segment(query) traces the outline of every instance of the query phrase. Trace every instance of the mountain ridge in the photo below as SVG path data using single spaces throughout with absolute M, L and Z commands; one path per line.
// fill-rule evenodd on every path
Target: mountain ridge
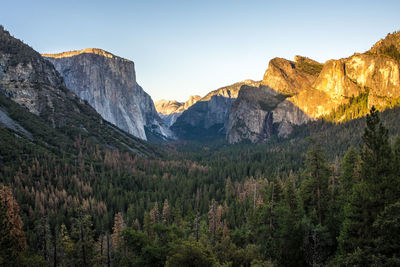
M 395 32 L 373 45 L 371 49 L 362 54 L 358 53 L 346 58 L 329 60 L 322 64 L 305 57 L 296 56 L 294 61 L 279 58 L 275 58 L 270 61 L 261 85 L 287 96 L 280 107 L 287 107 L 282 109 L 280 114 L 285 114 L 284 118 L 271 108 L 266 113 L 258 106 L 248 105 L 250 99 L 246 99 L 246 93 L 238 98 L 234 104 L 233 112 L 230 116 L 229 128 L 227 132 L 227 141 L 233 143 L 248 140 L 258 142 L 264 130 L 264 120 L 270 119 L 279 116 L 280 120 L 272 120 L 277 123 L 275 131 L 279 136 L 288 136 L 294 125 L 300 125 L 309 121 L 324 118 L 339 121 L 346 119 L 356 118 L 366 115 L 373 105 L 380 110 L 393 106 L 400 102 L 400 55 L 397 49 L 400 44 L 400 32 Z M 252 92 L 259 95 L 260 101 L 268 101 L 260 90 L 258 94 L 255 87 Z M 241 106 L 249 112 L 254 116 L 246 116 L 245 110 L 239 110 Z M 254 114 L 262 114 L 260 118 L 256 119 Z M 235 130 L 234 125 L 240 125 Z M 242 105 L 237 102 L 243 101 Z

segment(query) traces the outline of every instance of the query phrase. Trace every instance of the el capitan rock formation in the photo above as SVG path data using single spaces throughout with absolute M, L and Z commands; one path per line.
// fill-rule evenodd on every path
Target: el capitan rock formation
M 77 94 L 81 99 L 85 100 L 106 120 L 126 131 L 142 139 L 147 140 L 148 133 L 155 134 L 165 138 L 170 138 L 174 136 L 158 115 L 155 109 L 154 104 L 151 98 L 137 83 L 134 62 L 116 56 L 101 49 L 90 48 L 83 50 L 53 54 L 45 54 L 43 55 L 48 61 L 52 63 L 64 79 L 67 87 Z

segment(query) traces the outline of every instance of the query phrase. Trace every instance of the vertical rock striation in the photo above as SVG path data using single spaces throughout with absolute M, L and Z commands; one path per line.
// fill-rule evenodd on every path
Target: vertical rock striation
M 135 71 L 134 62 L 116 56 L 103 50 L 91 48 L 82 50 L 62 53 L 58 54 L 45 54 L 43 55 L 48 61 L 52 63 L 64 79 L 66 86 L 81 98 L 86 101 L 106 120 L 126 131 L 142 139 L 147 140 L 148 133 L 152 133 L 167 138 L 171 138 L 172 134 L 158 115 L 155 109 L 154 104 L 150 96 L 137 84 Z
M 237 99 L 232 106 L 227 134 L 228 142 L 233 143 L 248 140 L 255 142 L 264 140 L 270 133 L 268 123 L 271 112 L 276 133 L 281 136 L 287 136 L 291 131 L 293 125 L 299 125 L 318 118 L 329 116 L 339 122 L 349 117 L 365 115 L 372 105 L 381 110 L 394 105 L 400 103 L 400 33 L 396 32 L 377 42 L 369 51 L 362 54 L 355 54 L 350 57 L 337 60 L 329 60 L 324 65 L 305 57 L 295 56 L 295 62 L 279 58 L 272 59 L 262 81 L 262 88 L 242 88 Z M 353 108 L 350 115 L 345 113 L 346 108 Z M 263 105 L 269 101 L 271 103 L 275 101 L 276 105 Z M 279 95 L 284 96 L 284 100 L 278 101 L 281 97 Z

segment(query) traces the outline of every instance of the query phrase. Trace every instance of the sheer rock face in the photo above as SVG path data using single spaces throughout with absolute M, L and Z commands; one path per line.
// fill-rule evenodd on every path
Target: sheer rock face
M 266 86 L 255 87 L 243 86 L 240 91 L 237 100 L 233 103 L 229 117 L 229 122 L 227 128 L 227 139 L 229 143 L 236 143 L 245 140 L 249 140 L 252 142 L 262 142 L 266 140 L 275 133 L 279 136 L 286 136 L 292 132 L 292 125 L 299 125 L 307 122 L 311 119 L 294 105 L 286 100 L 287 96 L 280 94 L 276 91 Z
M 198 101 L 181 115 L 172 126 L 171 128 L 177 136 L 185 139 L 190 135 L 195 136 L 196 131 L 200 136 L 203 132 L 207 132 L 212 135 L 212 134 L 219 135 L 224 133 L 226 125 L 228 121 L 231 105 L 235 98 L 228 98 L 218 95 L 213 95 L 209 101 Z
M 356 54 L 348 58 L 337 60 L 331 60 L 325 63 L 323 69 L 311 88 L 307 88 L 298 94 L 288 100 L 299 107 L 312 118 L 316 118 L 327 115 L 340 105 L 348 103 L 351 97 L 356 97 L 363 93 L 368 93 L 368 106 L 372 108 L 372 105 L 383 108 L 391 101 L 400 97 L 400 84 L 399 63 L 393 59 L 383 55 Z
M 307 58 L 306 57 L 296 56 L 294 61 L 295 62 L 280 58 L 275 58 L 270 61 L 268 68 L 264 75 L 262 83 L 263 86 L 267 86 L 273 89 L 282 94 L 288 95 L 292 95 L 296 94 L 305 88 L 310 86 L 314 82 L 322 68 L 322 64 Z
M 160 100 L 155 103 L 155 107 L 159 115 L 168 126 L 169 127 L 173 124 L 182 113 L 197 102 L 201 97 L 197 95 L 193 95 L 195 96 L 190 96 L 190 98 L 185 102 L 179 102 L 175 100 Z
M 188 133 L 192 133 L 196 131 L 200 132 L 204 131 L 209 135 L 219 135 L 223 136 L 226 132 L 232 103 L 238 96 L 240 88 L 244 85 L 253 86 L 259 86 L 260 82 L 249 80 L 244 80 L 246 81 L 236 83 L 231 85 L 220 88 L 209 93 L 187 109 L 177 119 L 171 128 L 179 137 L 184 138 L 188 137 Z
M 43 56 L 52 63 L 64 79 L 66 86 L 82 99 L 87 101 L 104 119 L 124 130 L 142 139 L 147 140 L 146 129 L 167 138 L 171 138 L 172 134 L 157 114 L 151 97 L 137 84 L 135 70 L 133 62 L 116 56 L 100 49 L 85 49 L 85 50 L 66 52 L 58 54 L 44 54 Z
M 300 125 L 311 120 L 301 109 L 288 100 L 290 96 L 295 96 L 307 88 L 310 88 L 312 83 L 317 79 L 318 75 L 322 68 L 322 64 L 304 57 L 296 56 L 295 61 L 291 61 L 280 58 L 275 58 L 270 61 L 269 66 L 259 87 L 251 86 L 243 86 L 239 92 L 239 96 L 232 106 L 226 135 L 229 143 L 236 143 L 245 140 L 249 140 L 252 142 L 262 142 L 267 140 L 271 135 L 276 134 L 281 137 L 286 137 L 293 131 L 293 125 Z
M 279 58 L 272 59 L 262 81 L 262 86 L 267 86 L 271 89 L 259 88 L 242 88 L 237 99 L 232 106 L 227 134 L 227 139 L 231 143 L 247 140 L 254 142 L 262 141 L 265 134 L 265 122 L 271 112 L 276 133 L 281 136 L 287 136 L 292 131 L 292 126 L 302 124 L 329 114 L 341 105 L 350 103 L 350 99 L 364 94 L 368 94 L 368 107 L 376 106 L 381 109 L 385 108 L 400 100 L 400 33 L 393 33 L 376 43 L 370 50 L 363 54 L 355 54 L 348 58 L 327 61 L 324 65 L 307 58 L 296 56 L 295 62 Z M 264 109 L 259 103 L 276 99 L 272 91 L 278 94 L 282 94 L 288 97 L 273 108 Z

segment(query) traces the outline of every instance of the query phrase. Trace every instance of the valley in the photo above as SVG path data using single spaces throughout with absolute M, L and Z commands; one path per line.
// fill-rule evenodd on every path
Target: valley
M 203 96 L 193 95 L 185 102 L 170 100 L 154 101 L 137 82 L 135 63 L 98 48 L 91 48 L 54 54 L 41 54 L 0 26 L 0 265 L 5 266 L 362 266 L 395 266 L 400 263 L 398 234 L 400 222 L 400 137 L 400 32 L 391 33 L 363 53 L 323 63 L 298 55 L 292 60 L 273 58 L 260 81 L 246 80 L 213 90 Z

